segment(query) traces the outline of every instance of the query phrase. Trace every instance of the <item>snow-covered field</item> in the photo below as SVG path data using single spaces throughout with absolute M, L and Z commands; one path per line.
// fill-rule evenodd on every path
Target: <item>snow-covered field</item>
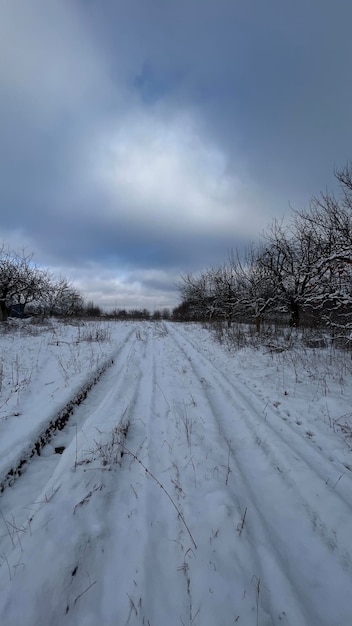
M 195 324 L 137 322 L 33 325 L 27 322 L 0 326 L 0 626 L 191 626 L 350 626 L 352 622 L 352 521 L 351 354 L 339 350 L 295 347 L 281 350 L 270 345 L 231 351 L 214 341 L 207 330 Z

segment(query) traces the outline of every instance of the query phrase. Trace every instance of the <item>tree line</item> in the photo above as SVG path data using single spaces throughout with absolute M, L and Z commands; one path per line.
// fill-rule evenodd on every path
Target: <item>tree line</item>
M 74 316 L 94 318 L 102 318 L 118 320 L 151 320 L 155 321 L 171 319 L 171 312 L 167 307 L 150 313 L 147 309 L 116 309 L 108 313 L 91 301 L 85 302 L 83 297 L 77 288 L 72 285 L 66 278 L 58 278 L 46 269 L 38 268 L 33 261 L 33 253 L 27 254 L 24 249 L 20 253 L 10 249 L 8 245 L 3 242 L 0 246 L 0 322 L 6 321 L 9 316 L 16 317 L 21 317 L 26 314 L 49 316 Z
M 259 333 L 263 320 L 284 320 L 297 327 L 304 322 L 328 325 L 332 328 L 352 330 L 352 163 L 334 173 L 338 182 L 338 196 L 328 191 L 317 197 L 313 197 L 307 210 L 293 210 L 289 220 L 274 220 L 266 227 L 257 244 L 250 247 L 244 255 L 234 250 L 222 266 L 208 269 L 196 275 L 188 274 L 182 276 L 180 285 L 181 303 L 173 312 L 174 319 L 223 320 L 230 326 L 233 320 L 250 321 L 255 323 Z

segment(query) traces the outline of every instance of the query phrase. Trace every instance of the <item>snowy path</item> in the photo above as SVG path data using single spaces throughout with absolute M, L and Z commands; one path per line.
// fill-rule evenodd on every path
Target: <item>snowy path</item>
M 66 447 L 62 456 L 52 454 L 53 443 L 40 458 L 34 458 L 23 476 L 0 497 L 2 536 L 0 540 L 0 626 L 64 626 L 142 626 L 229 626 L 236 623 L 246 626 L 349 626 L 352 622 L 352 542 L 351 538 L 352 472 L 345 466 L 342 480 L 340 464 L 328 448 L 323 450 L 303 428 L 294 427 L 274 405 L 268 406 L 261 390 L 240 380 L 234 371 L 242 366 L 235 355 L 233 373 L 228 369 L 228 357 L 215 345 L 216 358 L 212 358 L 211 345 L 202 343 L 191 327 L 173 324 L 140 324 L 125 340 L 113 364 L 75 412 L 70 424 L 57 438 Z

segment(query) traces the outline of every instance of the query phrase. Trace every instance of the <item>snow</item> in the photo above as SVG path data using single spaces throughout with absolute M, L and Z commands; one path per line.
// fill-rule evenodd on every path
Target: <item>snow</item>
M 278 351 L 268 347 L 234 349 L 218 344 L 201 325 L 145 322 L 86 322 L 82 327 L 53 321 L 41 327 L 19 321 L 0 333 L 0 484 L 4 485 L 0 498 L 0 626 L 97 626 L 136 625 L 255 626 L 349 626 L 352 622 L 352 544 L 351 535 L 352 489 L 352 458 L 350 433 L 352 364 L 349 353 L 330 349 L 305 349 L 295 346 Z M 67 423 L 60 432 L 53 427 L 68 405 Z M 48 440 L 37 455 L 32 453 L 43 432 Z

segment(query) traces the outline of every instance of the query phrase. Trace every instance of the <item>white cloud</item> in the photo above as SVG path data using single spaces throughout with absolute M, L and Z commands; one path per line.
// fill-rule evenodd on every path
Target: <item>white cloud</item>
M 226 155 L 202 134 L 201 125 L 195 121 L 195 112 L 178 113 L 156 110 L 143 111 L 136 109 L 124 118 L 123 123 L 113 124 L 101 134 L 98 148 L 90 164 L 97 184 L 107 191 L 112 201 L 109 210 L 113 213 L 117 206 L 119 218 L 124 215 L 131 221 L 150 223 L 160 228 L 171 227 L 175 233 L 188 228 L 199 233 L 204 232 L 223 233 L 231 226 L 241 227 L 241 218 L 243 211 L 241 196 L 245 191 L 245 183 L 231 173 Z
M 90 22 L 83 8 L 70 0 L 43 0 L 13 0 L 3 5 L 0 23 L 0 91 L 4 96 L 3 102 L 13 104 L 14 113 L 6 109 L 11 123 L 4 125 L 5 137 L 8 128 L 13 128 L 7 139 L 7 149 L 14 163 L 19 164 L 18 175 L 24 180 L 29 167 L 28 186 L 43 205 L 49 205 L 67 219 L 74 206 L 76 215 L 88 216 L 99 206 L 99 216 L 112 228 L 123 221 L 130 229 L 171 230 L 174 234 L 189 233 L 222 235 L 232 229 L 240 236 L 253 232 L 249 186 L 243 175 L 241 159 L 230 165 L 227 153 L 210 140 L 199 109 L 177 110 L 177 103 L 165 102 L 152 107 L 143 107 L 132 94 L 128 95 L 125 71 L 116 60 L 114 68 L 114 81 L 109 75 L 105 49 L 100 50 Z M 115 120 L 106 121 L 106 103 L 110 100 L 115 104 Z M 0 122 L 3 105 L 0 100 Z

